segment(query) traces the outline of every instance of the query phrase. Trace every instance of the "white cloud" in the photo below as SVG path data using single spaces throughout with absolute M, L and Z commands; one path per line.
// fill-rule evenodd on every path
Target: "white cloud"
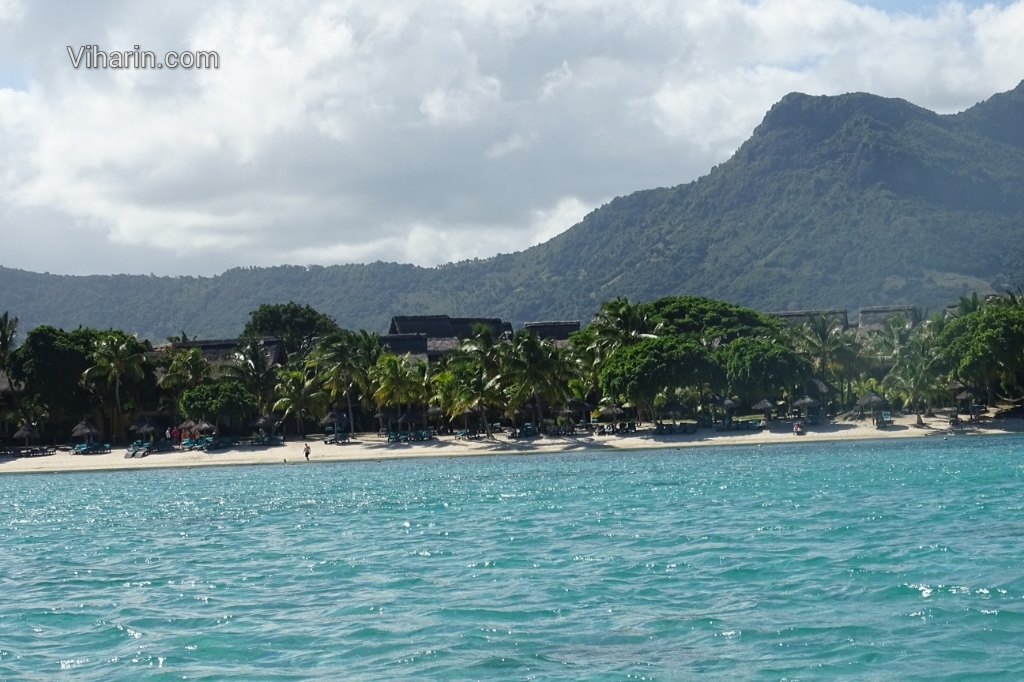
M 215 272 L 233 265 L 398 260 L 426 265 L 522 249 L 564 230 L 605 199 L 639 189 L 690 181 L 730 155 L 778 98 L 795 89 L 817 95 L 866 90 L 946 112 L 958 111 L 1024 79 L 1024 1 L 975 7 L 949 1 L 913 13 L 886 11 L 843 0 L 732 0 L 609 4 L 592 0 L 475 1 L 382 0 L 372 4 L 309 0 L 295 4 L 188 1 L 144 10 L 121 0 L 81 7 L 57 2 L 0 0 L 0 228 L 5 243 L 0 265 L 59 271 Z M 103 71 L 71 68 L 64 46 L 93 43 L 104 49 L 218 50 L 222 66 L 216 71 Z M 69 243 L 39 253 L 38 229 Z M 150 258 L 124 259 L 142 249 Z

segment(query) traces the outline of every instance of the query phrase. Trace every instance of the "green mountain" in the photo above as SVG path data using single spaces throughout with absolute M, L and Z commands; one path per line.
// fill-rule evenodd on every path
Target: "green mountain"
M 620 295 L 646 300 L 669 294 L 705 295 L 768 310 L 901 304 L 938 308 L 964 294 L 1024 285 L 1024 83 L 958 114 L 939 115 L 901 100 L 860 93 L 831 97 L 790 94 L 777 103 L 733 157 L 693 183 L 637 192 L 611 201 L 556 238 L 522 252 L 431 268 L 380 262 L 364 265 L 232 269 L 217 277 L 57 276 L 0 268 L 0 308 L 20 316 L 26 329 L 41 323 L 123 328 L 156 339 L 183 330 L 206 337 L 236 335 L 250 311 L 262 303 L 297 301 L 333 315 L 342 326 L 382 330 L 391 315 L 441 313 L 500 317 L 515 322 L 544 319 L 589 319 L 601 301 Z

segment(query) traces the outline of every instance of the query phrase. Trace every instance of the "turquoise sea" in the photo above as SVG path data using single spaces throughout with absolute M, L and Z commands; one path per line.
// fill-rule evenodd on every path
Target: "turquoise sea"
M 0 679 L 136 680 L 141 679 L 553 680 L 816 679 L 1024 679 L 1024 438 L 1020 437 L 959 437 L 854 443 L 597 453 L 65 474 L 0 476 Z

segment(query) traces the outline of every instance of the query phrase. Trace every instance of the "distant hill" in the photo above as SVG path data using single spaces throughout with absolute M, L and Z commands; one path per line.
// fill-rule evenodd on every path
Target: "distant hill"
M 383 330 L 392 314 L 440 313 L 497 316 L 517 323 L 542 319 L 589 319 L 601 301 L 620 295 L 644 300 L 670 294 L 706 295 L 767 310 L 909 304 L 936 309 L 972 290 L 983 293 L 1024 284 L 1024 83 L 956 115 L 939 115 L 901 100 L 858 93 L 832 97 L 789 94 L 776 104 L 734 156 L 697 181 L 680 186 L 641 191 L 613 200 L 555 239 L 518 253 L 433 268 L 387 263 L 337 266 L 234 269 L 216 277 L 56 276 L 0 268 L 0 308 L 20 316 L 26 329 L 41 323 L 124 328 L 155 340 L 182 330 L 208 338 L 238 334 L 250 310 L 262 303 L 297 301 L 331 314 L 345 327 Z

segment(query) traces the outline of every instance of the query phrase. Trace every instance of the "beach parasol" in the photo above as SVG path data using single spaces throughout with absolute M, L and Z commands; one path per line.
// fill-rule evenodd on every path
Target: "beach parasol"
M 137 420 L 128 430 L 144 435 L 148 435 L 156 433 L 158 429 L 157 425 L 148 416 Z
M 662 411 L 672 413 L 680 411 L 683 407 L 680 401 L 674 396 L 669 398 L 661 408 Z
M 255 419 L 250 425 L 257 428 L 262 429 L 273 428 L 278 422 L 278 420 L 274 414 L 265 414 Z
M 192 430 L 202 433 L 203 432 L 207 432 L 215 430 L 214 426 L 208 422 L 203 420 L 194 425 Z
M 722 402 L 722 406 L 727 409 L 734 409 L 739 407 L 743 404 L 731 398 L 725 398 Z
M 568 407 L 578 413 L 588 412 L 593 408 L 584 400 L 576 398 L 572 399 L 568 400 Z
M 956 394 L 955 399 L 959 401 L 972 400 L 978 397 L 977 393 L 972 390 L 968 388 L 957 395 Z
M 332 424 L 336 425 L 341 422 L 347 421 L 347 414 L 333 410 L 325 416 L 321 421 L 321 425 L 326 426 Z
M 444 410 L 440 406 L 436 405 L 432 405 L 427 409 L 426 413 L 428 417 L 438 417 L 444 415 Z
M 26 439 L 26 445 L 28 440 L 34 438 L 39 438 L 40 434 L 33 424 L 24 424 L 13 436 L 14 439 Z
M 752 406 L 751 409 L 757 411 L 768 411 L 774 409 L 775 405 L 771 402 L 766 399 L 762 399 L 762 400 Z
M 100 431 L 97 427 L 87 420 L 83 420 L 73 428 L 71 433 L 72 437 L 89 437 L 99 435 Z
M 195 428 L 196 422 L 190 419 L 184 422 L 177 427 L 181 431 L 189 431 Z
M 805 395 L 805 396 L 792 403 L 792 406 L 797 408 L 810 407 L 818 406 L 819 402 L 818 401 L 810 397 Z
M 861 407 L 865 407 L 869 406 L 873 408 L 877 406 L 881 406 L 886 404 L 886 400 L 872 390 L 868 390 L 857 402 L 857 405 Z
M 812 379 L 812 383 L 820 395 L 839 393 L 837 389 L 821 379 L 815 378 Z
M 157 425 L 150 420 L 147 419 L 147 423 L 140 425 L 136 429 L 136 433 L 143 435 L 151 435 L 157 433 L 159 429 Z
M 608 405 L 603 407 L 599 409 L 599 414 L 604 417 L 616 417 L 624 415 L 625 411 L 621 408 L 615 405 Z
M 967 388 L 967 386 L 956 379 L 952 380 L 946 385 L 945 390 L 956 393 L 963 390 Z

